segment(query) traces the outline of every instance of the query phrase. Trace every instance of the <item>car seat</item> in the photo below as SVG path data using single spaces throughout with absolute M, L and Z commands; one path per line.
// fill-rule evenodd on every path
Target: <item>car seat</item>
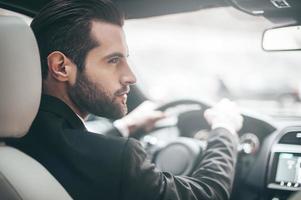
M 0 16 L 0 111 L 0 200 L 13 200 L 17 199 L 28 200 L 68 200 L 72 199 L 60 184 L 42 165 L 32 158 L 18 150 L 12 147 L 8 146 L 3 142 L 4 138 L 15 137 L 21 137 L 25 135 L 29 129 L 37 113 L 40 101 L 41 91 L 41 74 L 39 53 L 37 44 L 33 33 L 30 28 L 22 19 L 15 17 Z

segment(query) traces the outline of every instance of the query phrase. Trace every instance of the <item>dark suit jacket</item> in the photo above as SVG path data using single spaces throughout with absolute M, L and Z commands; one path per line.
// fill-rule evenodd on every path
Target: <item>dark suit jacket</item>
M 88 132 L 82 122 L 72 110 L 64 103 L 58 99 L 50 96 L 43 96 L 38 114 L 28 134 L 24 137 L 20 139 L 10 139 L 6 141 L 8 144 L 16 147 L 33 157 L 46 167 L 50 172 L 64 187 L 74 199 L 81 200 L 117 200 L 121 199 L 130 200 L 153 200 L 160 199 L 164 200 L 217 199 L 228 199 L 230 193 L 234 176 L 234 167 L 236 160 L 236 153 L 237 138 L 224 129 L 221 129 L 213 131 L 208 141 L 208 148 L 205 153 L 196 170 L 191 177 L 179 177 L 158 170 L 146 158 L 146 154 L 137 140 L 118 137 L 110 137 Z M 116 135 L 117 130 L 113 129 L 110 131 Z

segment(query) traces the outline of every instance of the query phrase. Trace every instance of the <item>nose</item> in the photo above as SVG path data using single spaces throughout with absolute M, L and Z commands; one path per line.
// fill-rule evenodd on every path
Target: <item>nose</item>
M 136 77 L 128 63 L 127 62 L 124 68 L 124 72 L 122 77 L 121 78 L 121 84 L 124 85 L 131 85 L 135 84 L 137 80 Z

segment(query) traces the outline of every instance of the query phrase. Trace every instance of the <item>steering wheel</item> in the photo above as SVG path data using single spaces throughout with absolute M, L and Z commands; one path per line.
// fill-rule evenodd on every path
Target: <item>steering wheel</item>
M 209 129 L 211 128 L 204 117 L 204 111 L 211 107 L 210 106 L 202 102 L 196 100 L 184 99 L 182 100 L 178 100 L 167 103 L 157 108 L 157 110 L 161 111 L 166 112 L 170 109 L 174 109 L 175 108 L 180 107 L 180 111 L 178 114 L 178 119 L 177 126 L 181 134 L 181 136 L 188 137 L 192 138 L 196 132 L 202 129 Z
M 169 102 L 163 105 L 156 109 L 164 112 L 168 115 L 177 116 L 178 121 L 175 126 L 179 129 L 180 133 L 180 137 L 170 142 L 163 146 L 159 146 L 154 145 L 152 149 L 154 149 L 151 156 L 153 161 L 160 170 L 170 172 L 175 175 L 189 175 L 192 173 L 196 163 L 202 156 L 203 151 L 206 147 L 206 141 L 201 141 L 193 138 L 193 136 L 198 130 L 203 129 L 209 129 L 210 127 L 203 116 L 204 112 L 209 106 L 199 101 L 193 100 L 186 99 Z

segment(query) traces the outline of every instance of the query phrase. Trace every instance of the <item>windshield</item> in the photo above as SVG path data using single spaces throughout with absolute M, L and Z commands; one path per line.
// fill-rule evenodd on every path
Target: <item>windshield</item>
M 161 102 L 165 102 L 177 99 L 189 98 L 208 101 L 213 103 L 224 97 L 234 100 L 239 103 L 242 107 L 272 116 L 301 116 L 301 111 L 299 107 L 301 83 L 300 51 L 280 52 L 266 52 L 262 50 L 261 41 L 263 30 L 276 25 L 262 17 L 251 16 L 229 7 L 202 10 L 195 12 L 143 19 L 126 21 L 125 29 L 134 70 L 138 78 L 138 85 L 151 99 Z

